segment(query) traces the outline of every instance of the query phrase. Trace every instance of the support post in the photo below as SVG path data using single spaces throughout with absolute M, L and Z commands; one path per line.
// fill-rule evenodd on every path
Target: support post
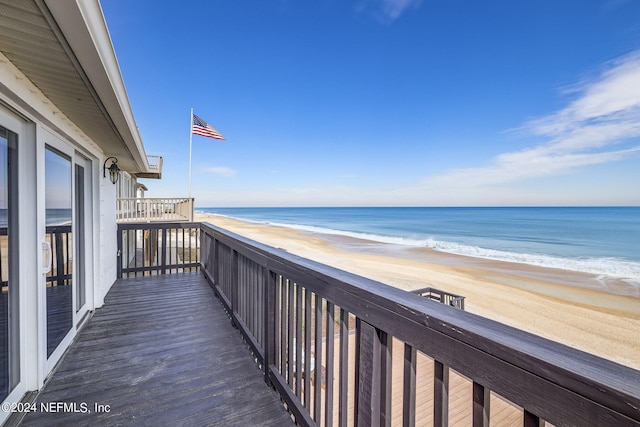
M 434 426 L 439 427 L 448 426 L 449 398 L 449 367 L 436 360 L 434 362 Z
M 265 382 L 270 386 L 272 386 L 270 378 L 271 365 L 274 365 L 276 360 L 275 330 L 276 316 L 276 274 L 272 272 L 267 268 L 263 266 L 263 271 L 265 287 L 264 298 L 263 305 L 264 303 L 264 332 L 264 368 Z
M 489 427 L 490 411 L 490 390 L 486 388 L 482 385 L 474 381 L 473 384 L 473 427 Z

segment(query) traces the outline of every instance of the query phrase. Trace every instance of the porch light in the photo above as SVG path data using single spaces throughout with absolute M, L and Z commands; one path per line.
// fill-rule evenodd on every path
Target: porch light
M 111 159 L 113 159 L 111 164 L 108 169 L 111 182 L 115 185 L 118 180 L 120 172 L 120 169 L 117 164 L 117 158 L 113 157 L 108 157 L 105 161 L 103 167 L 103 177 L 106 177 L 106 169 L 107 171 L 106 163 Z

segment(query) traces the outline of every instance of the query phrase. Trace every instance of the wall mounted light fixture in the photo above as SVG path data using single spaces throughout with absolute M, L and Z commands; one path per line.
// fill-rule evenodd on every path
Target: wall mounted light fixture
M 106 163 L 112 158 L 112 162 L 108 169 L 111 182 L 115 185 L 118 180 L 120 172 L 120 169 L 117 164 L 118 160 L 114 157 L 108 157 L 105 161 L 103 167 L 103 177 L 106 177 L 106 169 L 107 171 Z

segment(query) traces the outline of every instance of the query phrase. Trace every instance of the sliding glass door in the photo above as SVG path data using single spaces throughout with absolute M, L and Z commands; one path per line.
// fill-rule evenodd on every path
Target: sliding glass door
M 77 329 L 93 306 L 92 278 L 93 274 L 93 259 L 92 162 L 60 138 L 48 133 L 44 134 L 42 186 L 44 212 L 40 211 L 40 217 L 44 219 L 44 230 L 40 229 L 41 236 L 44 236 L 42 245 L 45 253 L 41 286 L 41 294 L 46 309 L 41 313 L 43 337 L 41 341 L 45 350 L 41 354 L 45 361 L 43 375 L 47 375 L 62 355 L 75 335 Z
M 47 357 L 50 357 L 70 331 L 73 325 L 73 263 L 74 259 L 73 218 L 73 191 L 72 158 L 50 146 L 45 148 L 45 241 L 48 248 L 49 266 L 45 281 L 46 295 L 46 315 Z
M 20 380 L 19 347 L 19 296 L 17 278 L 17 239 L 18 235 L 17 222 L 17 155 L 18 135 L 0 126 L 0 281 L 0 401 L 4 400 Z

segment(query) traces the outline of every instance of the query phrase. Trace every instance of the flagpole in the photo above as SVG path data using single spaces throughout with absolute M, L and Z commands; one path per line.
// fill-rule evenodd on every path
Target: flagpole
M 192 139 L 193 131 L 192 133 L 193 127 L 193 108 L 191 108 L 190 129 L 190 135 L 189 160 L 189 164 L 188 175 L 189 173 L 188 182 L 188 197 L 190 200 L 191 196 L 191 187 L 192 165 Z

